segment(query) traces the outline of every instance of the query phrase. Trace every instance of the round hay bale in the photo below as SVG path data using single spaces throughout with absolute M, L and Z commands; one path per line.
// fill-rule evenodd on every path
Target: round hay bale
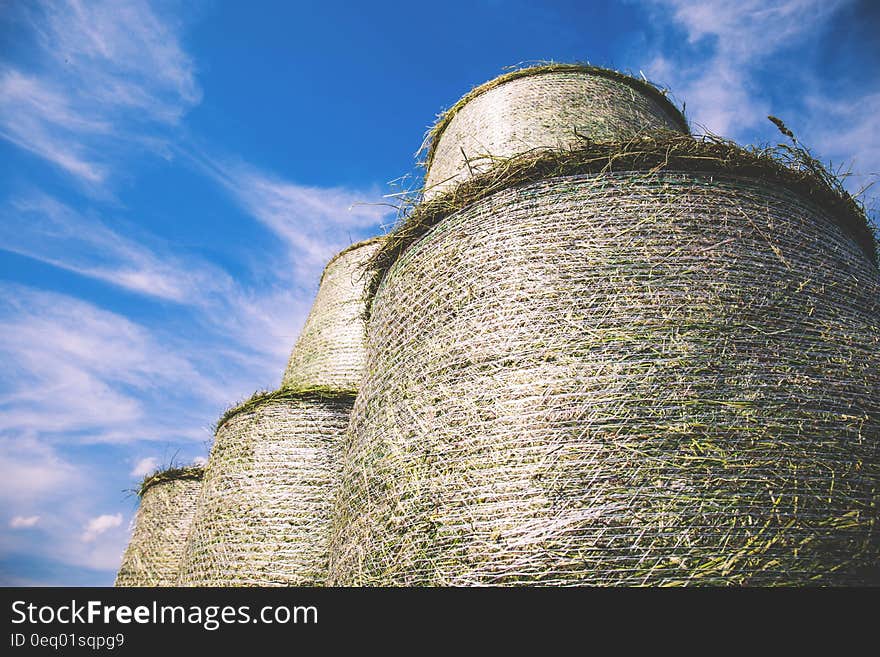
M 204 470 L 199 467 L 170 468 L 147 477 L 139 489 L 140 506 L 135 518 L 133 533 L 122 560 L 115 584 L 120 587 L 175 586 L 183 549 L 195 511 Z
M 282 387 L 322 386 L 340 389 L 355 389 L 361 376 L 364 358 L 363 342 L 364 338 L 363 309 L 364 285 L 364 263 L 370 259 L 381 244 L 381 237 L 357 243 L 340 252 L 325 267 L 315 301 L 290 357 L 282 382 Z
M 427 157 L 426 198 L 434 197 L 475 173 L 484 171 L 499 159 L 538 148 L 565 148 L 585 137 L 598 141 L 624 139 L 647 131 L 670 130 L 688 133 L 687 123 L 682 114 L 656 86 L 612 70 L 587 65 L 551 64 L 513 71 L 475 88 L 442 115 L 426 139 Z
M 876 583 L 880 551 L 877 521 L 880 483 L 880 279 L 864 222 L 849 200 L 810 177 L 726 145 L 688 141 L 646 145 L 641 152 L 547 154 L 472 187 L 456 213 L 440 204 L 422 210 L 387 244 L 391 259 L 378 258 L 381 276 L 368 323 L 365 377 L 352 416 L 331 549 L 331 583 L 381 585 L 544 584 L 548 585 L 813 584 Z M 549 171 L 568 175 L 535 181 Z M 496 190 L 499 181 L 517 186 Z
M 221 418 L 207 467 L 202 492 L 181 565 L 179 584 L 186 586 L 308 586 L 325 584 L 327 570 L 330 511 L 338 478 L 340 442 L 349 418 L 354 393 L 325 390 L 293 391 L 283 389 L 272 393 L 260 393 Z

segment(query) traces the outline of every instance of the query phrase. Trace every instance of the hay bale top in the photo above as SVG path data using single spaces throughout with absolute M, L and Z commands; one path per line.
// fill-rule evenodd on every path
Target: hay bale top
M 783 187 L 816 204 L 852 235 L 875 265 L 877 261 L 877 240 L 863 206 L 844 189 L 839 179 L 801 148 L 784 145 L 744 148 L 731 141 L 712 135 L 697 137 L 670 132 L 638 136 L 630 141 L 595 142 L 585 138 L 572 150 L 537 149 L 504 160 L 488 171 L 473 177 L 443 194 L 417 205 L 404 215 L 366 266 L 372 274 L 366 293 L 366 312 L 369 316 L 373 298 L 386 272 L 408 247 L 444 218 L 496 192 L 545 179 L 582 174 L 632 171 L 653 173 L 667 171 L 736 175 Z
M 461 108 L 483 93 L 516 79 L 549 73 L 572 72 L 608 78 L 626 85 L 656 101 L 680 127 L 683 133 L 689 134 L 690 130 L 687 121 L 682 112 L 668 98 L 667 91 L 645 80 L 639 79 L 613 69 L 578 63 L 549 63 L 516 69 L 495 78 L 474 88 L 460 99 L 451 107 L 440 114 L 435 123 L 428 131 L 419 152 L 426 152 L 424 167 L 429 169 L 443 132 Z
M 275 401 L 293 400 L 298 401 L 317 401 L 332 404 L 350 405 L 356 396 L 357 392 L 353 390 L 343 390 L 320 386 L 310 387 L 282 387 L 274 391 L 258 391 L 242 402 L 231 407 L 225 411 L 215 425 L 215 433 L 221 429 L 230 419 L 242 413 L 252 411 L 265 404 Z
M 381 242 L 385 239 L 385 235 L 380 235 L 357 242 L 343 249 L 337 253 L 328 261 L 323 270 L 319 283 L 322 283 L 327 273 L 339 259 L 354 251 L 367 246 Z
M 173 467 L 160 470 L 146 476 L 141 483 L 137 490 L 138 497 L 142 498 L 149 489 L 155 486 L 173 481 L 186 480 L 192 480 L 199 481 L 203 478 L 204 472 L 204 468 L 200 466 L 190 465 L 191 466 Z
M 352 245 L 337 253 L 325 266 L 314 301 L 289 357 L 282 379 L 282 387 L 298 388 L 320 386 L 339 389 L 351 389 L 356 387 L 362 370 L 364 358 L 363 348 L 364 332 L 362 303 L 364 288 L 363 264 L 371 257 L 380 245 L 383 237 L 375 237 Z

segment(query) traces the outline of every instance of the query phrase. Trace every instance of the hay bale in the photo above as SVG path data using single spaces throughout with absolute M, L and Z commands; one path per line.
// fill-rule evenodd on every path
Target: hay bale
M 476 172 L 486 171 L 495 160 L 538 148 L 565 148 L 584 136 L 600 141 L 629 138 L 639 133 L 664 129 L 688 133 L 688 126 L 681 112 L 653 85 L 612 70 L 586 65 L 552 64 L 512 71 L 474 89 L 443 114 L 426 139 L 427 156 L 426 199 L 438 195 Z
M 806 172 L 785 171 L 774 161 L 721 144 L 672 141 L 635 147 L 594 145 L 580 153 L 547 153 L 476 182 L 458 198 L 417 210 L 374 261 L 381 276 L 368 324 L 366 372 L 352 418 L 331 548 L 331 582 L 362 585 L 589 584 L 849 584 L 876 581 L 880 550 L 877 522 L 880 484 L 880 281 L 865 223 L 850 200 Z M 567 175 L 541 180 L 548 171 Z
M 372 257 L 381 244 L 381 238 L 374 238 L 353 245 L 340 252 L 325 267 L 315 301 L 290 357 L 281 387 L 323 386 L 340 389 L 355 389 L 359 382 L 364 359 L 363 342 L 364 338 L 363 309 L 364 281 L 363 264 Z
M 261 393 L 221 417 L 207 468 L 202 493 L 181 564 L 179 584 L 186 586 L 303 586 L 324 584 L 326 576 L 330 508 L 338 478 L 340 441 L 348 421 L 354 393 L 315 389 L 303 391 L 280 390 L 273 393 Z
M 153 586 L 174 586 L 184 546 L 194 514 L 203 474 L 203 469 L 199 467 L 184 467 L 161 471 L 145 478 L 139 489 L 140 506 L 136 515 L 133 533 L 122 560 L 115 584 L 120 587 Z

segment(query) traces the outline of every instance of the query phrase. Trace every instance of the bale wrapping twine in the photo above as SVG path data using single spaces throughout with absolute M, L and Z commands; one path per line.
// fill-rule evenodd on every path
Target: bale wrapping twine
M 741 176 L 759 166 L 734 149 L 675 159 L 674 148 L 655 144 L 644 170 L 617 170 L 612 152 L 602 167 L 580 154 L 567 169 L 583 171 L 494 190 L 450 214 L 442 212 L 384 262 L 368 325 L 366 374 L 352 416 L 331 550 L 331 582 L 344 585 L 611 584 L 846 584 L 877 580 L 880 421 L 880 278 L 869 245 L 829 203 L 774 181 L 771 172 Z M 619 166 L 641 168 L 638 156 Z M 530 162 L 523 177 L 542 168 Z
M 427 172 L 425 197 L 430 198 L 448 190 L 460 181 L 489 168 L 494 161 L 537 148 L 565 148 L 585 136 L 599 141 L 629 138 L 639 133 L 661 129 L 688 132 L 687 123 L 678 109 L 655 86 L 611 70 L 587 65 L 551 64 L 513 71 L 474 89 L 442 116 L 427 137 Z
M 203 469 L 196 467 L 172 469 L 147 477 L 139 490 L 140 506 L 136 515 L 133 533 L 122 560 L 115 584 L 120 587 L 155 586 L 174 586 L 185 542 L 194 514 L 203 474 Z
M 282 387 L 322 386 L 344 389 L 355 389 L 360 379 L 364 357 L 363 297 L 364 293 L 364 263 L 371 258 L 381 243 L 381 238 L 374 238 L 348 247 L 332 259 L 325 268 L 314 304 L 290 358 L 282 383 Z
M 306 586 L 326 583 L 330 513 L 339 471 L 339 444 L 349 418 L 354 394 L 329 391 L 281 391 L 260 394 L 230 412 L 221 421 L 206 470 L 203 490 L 182 561 L 179 584 L 191 586 Z

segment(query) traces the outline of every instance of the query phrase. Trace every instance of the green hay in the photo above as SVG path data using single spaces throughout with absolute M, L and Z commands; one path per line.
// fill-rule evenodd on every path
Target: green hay
M 283 387 L 274 391 L 258 391 L 244 401 L 226 410 L 217 422 L 214 429 L 215 433 L 231 418 L 241 413 L 251 411 L 268 402 L 279 400 L 310 400 L 344 404 L 351 403 L 357 393 L 353 390 L 342 390 L 321 386 L 312 386 L 310 387 Z
M 516 69 L 474 88 L 451 107 L 440 114 L 436 122 L 428 131 L 419 153 L 426 152 L 424 167 L 429 169 L 441 136 L 443 132 L 461 108 L 478 96 L 507 82 L 520 78 L 550 73 L 565 72 L 581 72 L 586 74 L 604 77 L 626 85 L 658 102 L 680 126 L 684 133 L 690 134 L 688 123 L 682 112 L 668 99 L 666 91 L 651 83 L 612 69 L 590 65 L 585 63 L 550 63 Z
M 742 147 L 731 141 L 712 135 L 697 137 L 668 132 L 641 136 L 625 142 L 595 142 L 585 139 L 579 147 L 568 150 L 537 149 L 500 161 L 492 169 L 460 184 L 448 192 L 419 205 L 412 205 L 367 265 L 372 277 L 367 286 L 365 312 L 369 318 L 373 298 L 385 274 L 405 250 L 435 225 L 450 215 L 499 191 L 539 180 L 581 174 L 633 171 L 644 172 L 671 171 L 728 174 L 753 178 L 765 184 L 778 185 L 808 199 L 827 212 L 837 223 L 851 234 L 876 265 L 877 261 L 876 238 L 863 206 L 847 192 L 837 178 L 803 149 L 784 145 L 757 147 Z
M 196 466 L 177 466 L 171 465 L 146 477 L 136 491 L 140 498 L 140 505 L 136 515 L 132 534 L 121 561 L 114 585 L 125 587 L 174 586 L 183 549 L 195 511 L 203 480 L 203 468 Z
M 189 466 L 173 467 L 165 469 L 160 469 L 146 476 L 141 483 L 136 491 L 137 495 L 142 498 L 145 493 L 152 487 L 166 482 L 178 480 L 202 480 L 204 473 L 204 468 L 200 466 L 191 465 Z

